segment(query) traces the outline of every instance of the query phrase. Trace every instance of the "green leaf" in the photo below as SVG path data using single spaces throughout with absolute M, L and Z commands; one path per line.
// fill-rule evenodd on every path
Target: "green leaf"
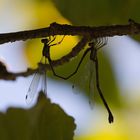
M 6 126 L 7 126 L 6 131 L 8 135 L 10 140 L 29 140 L 29 137 L 30 129 L 32 129 L 30 125 L 30 123 L 27 115 L 27 111 L 26 110 L 15 108 L 17 109 L 11 108 L 10 107 L 4 117 L 5 122 Z
M 44 139 L 51 140 L 56 140 L 54 139 L 61 140 L 72 140 L 73 138 L 75 126 L 73 118 L 67 115 L 66 114 L 58 105 L 51 103 L 49 99 L 46 98 L 44 94 L 41 91 L 40 94 L 39 99 L 36 105 L 32 108 L 28 110 L 17 108 L 9 108 L 6 114 L 2 113 L 0 113 L 0 139 L 5 140 L 32 140 L 30 139 L 37 140 L 46 140 Z
M 81 0 L 72 0 L 68 1 L 64 0 L 53 0 L 56 6 L 63 16 L 69 20 L 74 24 L 79 25 L 105 25 L 109 24 L 126 23 L 130 17 L 138 22 L 140 21 L 139 10 L 140 1 L 138 0 L 116 0 L 110 1 L 112 0 L 85 0 L 87 1 Z
M 42 93 L 40 93 L 40 97 L 39 98 L 38 103 L 35 107 L 30 110 L 30 118 L 32 122 L 33 126 L 32 137 L 33 140 L 38 140 L 42 139 L 53 140 L 57 139 L 58 140 L 72 140 L 74 134 L 75 124 L 72 122 L 74 121 L 72 117 L 66 115 L 64 111 L 57 105 L 56 104 L 52 104 L 48 98 L 46 101 L 45 95 Z

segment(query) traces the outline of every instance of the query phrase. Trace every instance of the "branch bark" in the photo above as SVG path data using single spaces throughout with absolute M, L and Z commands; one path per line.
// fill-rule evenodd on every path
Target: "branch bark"
M 54 66 L 58 66 L 68 62 L 70 61 L 70 59 L 78 55 L 78 54 L 84 47 L 85 45 L 86 47 L 87 42 L 90 41 L 89 38 L 83 37 L 75 46 L 72 50 L 71 52 L 59 59 L 54 61 L 52 61 L 52 65 Z M 38 72 L 38 68 L 36 69 L 29 69 L 31 68 L 27 69 L 27 71 L 26 72 L 12 73 L 7 71 L 6 67 L 1 61 L 0 63 L 0 79 L 9 80 L 13 80 L 17 79 L 15 78 L 19 76 L 23 76 L 25 77 L 30 75 L 36 72 L 37 70 Z M 47 64 L 43 66 L 47 68 L 48 71 L 50 68 L 49 64 Z
M 69 61 L 70 61 L 70 59 L 76 56 L 84 47 L 90 40 L 98 38 L 106 37 L 110 37 L 118 35 L 118 36 L 127 35 L 132 35 L 139 34 L 140 32 L 140 24 L 130 19 L 129 22 L 129 24 L 125 25 L 119 25 L 103 26 L 97 27 L 81 26 L 77 26 L 67 25 L 65 24 L 61 25 L 57 23 L 53 23 L 48 27 L 40 29 L 24 31 L 9 33 L 0 34 L 0 44 L 17 41 L 23 40 L 24 41 L 30 39 L 40 38 L 57 35 L 67 35 L 78 36 L 82 36 L 82 38 L 72 50 L 70 53 L 63 57 L 59 59 L 52 62 L 53 66 L 56 66 L 61 65 Z M 8 72 L 5 66 L 1 63 L 0 64 L 0 70 L 1 68 L 0 75 L 0 79 L 10 80 L 14 80 L 19 76 L 27 76 L 33 74 L 37 69 L 35 70 L 29 69 L 25 72 L 18 73 L 14 73 Z M 45 65 L 45 68 L 46 66 L 49 70 L 49 65 Z
M 120 25 L 102 26 L 97 27 L 81 26 L 75 26 L 63 24 L 54 23 L 50 24 L 50 27 L 43 28 L 34 30 L 30 30 L 17 32 L 7 33 L 0 34 L 0 44 L 17 41 L 23 40 L 24 41 L 30 39 L 40 38 L 57 35 L 64 35 L 81 36 L 86 36 L 95 38 L 104 37 L 110 37 L 118 35 L 119 36 L 126 35 L 130 35 L 139 34 L 140 32 L 140 24 L 133 21 L 134 20 L 129 19 L 129 24 L 125 25 Z

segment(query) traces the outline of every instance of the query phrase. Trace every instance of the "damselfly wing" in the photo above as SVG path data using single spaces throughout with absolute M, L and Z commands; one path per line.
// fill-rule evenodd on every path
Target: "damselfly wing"
M 72 87 L 73 93 L 79 94 L 77 93 L 83 93 L 83 92 L 87 94 L 87 97 L 91 108 L 93 108 L 93 106 L 95 102 L 95 94 L 96 90 L 95 83 L 96 82 L 95 79 L 95 72 L 94 65 L 92 61 L 89 61 L 90 57 L 89 59 L 89 55 L 87 55 L 85 59 L 83 61 L 78 71 L 74 76 L 72 79 L 73 82 Z
M 26 96 L 26 102 L 27 104 L 31 103 L 37 91 L 39 84 L 41 75 L 40 75 L 37 71 L 34 75 L 29 88 Z
M 38 87 L 39 87 L 40 81 L 42 78 L 42 88 L 45 94 L 46 92 L 47 94 L 46 90 L 47 92 L 47 88 L 46 83 L 47 85 L 46 78 L 47 80 L 46 70 L 47 69 L 43 68 L 41 64 L 44 62 L 41 60 L 38 66 L 39 66 L 38 70 L 37 71 L 34 75 L 29 88 L 26 96 L 26 103 L 29 104 L 31 103 L 35 95 L 36 94 L 37 94 Z

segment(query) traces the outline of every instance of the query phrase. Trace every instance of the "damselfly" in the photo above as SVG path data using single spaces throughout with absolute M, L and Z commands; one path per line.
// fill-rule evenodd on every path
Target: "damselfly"
M 58 43 L 51 44 L 56 38 L 56 36 L 51 40 L 50 36 L 49 38 L 42 39 L 41 42 L 44 44 L 42 52 L 42 57 L 38 66 L 39 66 L 38 71 L 35 73 L 30 86 L 27 93 L 26 97 L 26 101 L 27 103 L 31 103 L 31 102 L 33 99 L 37 91 L 41 77 L 42 75 L 43 87 L 43 92 L 47 94 L 47 78 L 46 74 L 47 70 L 44 66 L 43 64 L 45 61 L 45 65 L 47 61 L 47 58 L 49 62 L 51 61 L 50 56 L 50 47 L 53 46 L 60 44 L 62 42 L 65 36 L 62 36 L 64 37 L 60 40 L 62 41 L 56 42 Z
M 98 58 L 97 53 L 99 49 L 106 45 L 107 40 L 105 40 L 105 42 L 101 39 L 96 39 L 98 40 L 94 40 L 92 41 L 88 44 L 89 48 L 87 48 L 79 62 L 74 72 L 69 75 L 70 76 L 64 77 L 57 74 L 56 73 L 54 70 L 54 69 L 51 63 L 51 59 L 49 55 L 48 57 L 50 58 L 48 59 L 52 70 L 54 75 L 65 80 L 69 79 L 70 78 L 77 73 L 78 70 L 82 62 L 86 55 L 90 52 L 90 60 L 94 63 L 95 67 L 95 71 L 96 83 L 96 87 L 103 103 L 108 112 L 109 116 L 108 119 L 110 124 L 111 123 L 113 122 L 113 116 L 109 107 L 104 97 L 100 87 L 99 76 L 99 69 Z M 92 82 L 91 84 L 92 80 L 88 80 L 90 81 L 89 85 L 89 89 L 93 83 Z

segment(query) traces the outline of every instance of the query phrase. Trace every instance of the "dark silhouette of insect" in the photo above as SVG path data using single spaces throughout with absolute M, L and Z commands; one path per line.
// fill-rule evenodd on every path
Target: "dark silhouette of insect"
M 106 45 L 107 41 L 105 38 L 105 43 L 102 39 L 98 39 L 93 41 L 88 44 L 89 46 L 89 48 L 87 48 L 83 55 L 74 72 L 69 75 L 70 76 L 64 77 L 57 74 L 56 73 L 53 67 L 51 58 L 50 57 L 50 47 L 47 43 L 47 40 L 43 40 L 42 42 L 44 43 L 43 55 L 47 58 L 48 58 L 49 63 L 51 68 L 54 75 L 55 76 L 60 78 L 66 80 L 70 78 L 77 73 L 78 70 L 82 62 L 86 55 L 90 52 L 90 60 L 94 62 L 95 66 L 96 83 L 96 87 L 101 98 L 106 109 L 107 109 L 109 115 L 108 119 L 110 124 L 111 123 L 113 122 L 113 116 L 109 107 L 104 97 L 100 87 L 99 76 L 99 69 L 98 58 L 97 53 L 99 49 Z M 52 45 L 56 45 L 58 44 L 54 44 Z M 59 43 L 61 43 L 60 41 Z
M 56 38 L 56 36 L 54 36 L 54 37 L 51 41 L 51 37 L 43 39 L 40 41 L 44 44 L 42 52 L 42 57 L 40 61 L 38 71 L 36 71 L 31 82 L 30 86 L 26 95 L 25 99 L 28 104 L 31 103 L 35 95 L 38 88 L 38 86 L 42 75 L 43 81 L 43 85 L 44 87 L 43 92 L 47 94 L 47 75 L 46 77 L 47 69 L 43 66 L 43 62 L 45 62 L 46 65 L 46 60 L 47 58 L 49 62 L 51 61 L 50 54 L 50 47 L 53 46 L 60 44 L 62 42 L 65 36 L 62 36 L 64 37 L 60 40 L 62 41 L 56 42 L 58 43 L 51 44 Z
M 70 78 L 77 73 L 78 70 L 82 62 L 86 55 L 90 52 L 90 60 L 94 62 L 95 66 L 96 78 L 96 86 L 99 94 L 104 104 L 104 105 L 108 112 L 109 116 L 108 119 L 110 124 L 111 123 L 113 122 L 113 116 L 109 107 L 104 97 L 100 87 L 99 76 L 99 71 L 98 73 L 99 68 L 98 61 L 97 53 L 99 49 L 103 47 L 105 44 L 106 46 L 106 41 L 105 43 L 101 40 L 99 40 L 93 41 L 88 44 L 89 46 L 89 48 L 87 48 L 83 55 L 74 72 L 69 75 L 70 76 L 64 77 L 57 74 L 56 73 L 53 67 L 52 62 L 50 55 L 50 50 L 51 46 L 54 46 L 60 44 L 63 40 L 65 36 L 64 35 L 61 41 L 57 43 L 51 44 L 56 38 L 55 36 L 52 40 L 49 38 L 50 39 L 46 38 L 41 40 L 41 41 L 44 45 L 42 53 L 42 57 L 41 62 L 44 57 L 45 59 L 45 63 L 47 58 L 49 63 L 49 64 L 54 75 L 55 76 L 60 78 L 66 80 Z M 29 91 L 26 96 L 26 100 L 29 97 L 34 97 L 32 96 L 34 95 L 30 96 L 31 93 L 34 94 L 31 89 L 30 87 L 29 90 Z M 35 75 L 32 82 L 33 82 L 36 76 L 37 77 L 36 75 Z M 32 84 L 31 82 L 31 87 L 32 85 Z M 38 79 L 40 78 L 36 78 Z M 33 85 L 35 85 L 34 83 Z

